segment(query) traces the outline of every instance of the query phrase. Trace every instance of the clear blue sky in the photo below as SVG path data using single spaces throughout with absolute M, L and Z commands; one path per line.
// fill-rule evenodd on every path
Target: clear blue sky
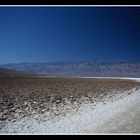
M 0 63 L 34 62 L 51 62 L 55 61 L 76 60 L 85 60 L 89 59 L 104 60 L 140 60 L 140 8 L 132 7 L 128 8 L 102 7 L 69 7 L 21 7 L 0 7 Z

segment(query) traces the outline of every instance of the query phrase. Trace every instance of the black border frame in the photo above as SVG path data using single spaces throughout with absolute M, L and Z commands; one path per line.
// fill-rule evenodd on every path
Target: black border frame
M 140 5 L 140 1 L 136 0 L 3 0 L 3 1 L 1 0 L 0 3 L 0 5 L 65 5 L 63 6 L 68 5 Z

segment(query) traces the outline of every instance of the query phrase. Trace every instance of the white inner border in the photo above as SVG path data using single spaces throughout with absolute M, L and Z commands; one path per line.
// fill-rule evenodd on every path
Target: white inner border
M 134 7 L 140 7 L 140 5 L 0 5 L 0 7 L 131 7 L 129 8 Z M 54 135 L 93 135 L 93 134 L 78 134 L 80 133 L 76 134 L 68 134 L 70 133 L 66 134 L 67 133 L 63 134 L 64 133 L 60 134 L 60 133 L 58 134 L 54 133 L 56 134 L 51 133 Z M 130 134 L 132 133 L 128 134 L 123 134 L 120 133 L 116 134 L 118 133 L 114 134 L 110 133 L 112 134 L 103 134 L 105 133 L 99 135 L 140 135 L 138 134 Z M 50 134 L 45 134 L 47 133 L 43 134 L 38 134 L 40 133 L 32 134 L 28 134 L 26 133 L 25 135 L 36 135 L 36 134 L 39 135 L 37 134 L 42 135 L 52 135 Z M 0 134 L 1 135 L 15 135 L 15 134 Z M 16 135 L 23 135 L 25 134 L 21 133 L 23 134 L 18 133 L 20 134 L 18 134 L 16 133 Z M 99 134 L 95 134 L 94 135 L 98 135 Z

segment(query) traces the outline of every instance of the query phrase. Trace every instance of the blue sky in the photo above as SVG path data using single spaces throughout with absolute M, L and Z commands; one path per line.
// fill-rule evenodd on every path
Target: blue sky
M 140 7 L 121 7 L 123 8 L 117 7 L 0 7 L 0 63 L 9 63 L 32 62 L 53 62 L 57 61 L 78 60 L 124 60 L 140 61 Z

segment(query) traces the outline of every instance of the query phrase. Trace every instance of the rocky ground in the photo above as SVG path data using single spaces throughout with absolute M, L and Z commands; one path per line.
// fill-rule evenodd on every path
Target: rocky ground
M 109 79 L 83 78 L 42 78 L 32 77 L 28 78 L 21 77 L 17 78 L 0 78 L 0 132 L 5 125 L 9 122 L 15 122 L 19 119 L 34 116 L 37 114 L 45 114 L 43 120 L 47 121 L 48 120 L 56 117 L 61 115 L 65 116 L 67 112 L 71 112 L 74 108 L 76 112 L 83 102 L 87 102 L 96 105 L 97 102 L 101 102 L 105 103 L 105 100 L 111 98 L 115 96 L 120 98 L 124 95 L 128 95 L 133 93 L 132 90 L 138 91 L 140 87 L 140 83 L 130 80 L 113 79 Z M 33 119 L 36 119 L 39 123 L 38 117 Z M 121 95 L 120 97 L 120 93 L 122 93 Z

